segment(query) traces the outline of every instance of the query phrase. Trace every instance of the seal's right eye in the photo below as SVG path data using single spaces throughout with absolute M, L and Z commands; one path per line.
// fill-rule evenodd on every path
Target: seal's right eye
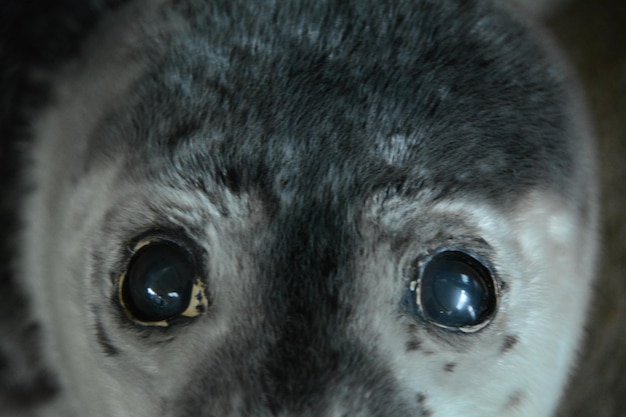
M 201 280 L 198 272 L 201 268 L 196 263 L 194 257 L 184 246 L 174 241 L 160 238 L 153 238 L 139 243 L 131 257 L 126 271 L 120 279 L 120 301 L 127 315 L 133 320 L 142 324 L 167 326 L 167 321 L 178 316 L 192 317 L 201 314 L 206 308 L 206 298 Z

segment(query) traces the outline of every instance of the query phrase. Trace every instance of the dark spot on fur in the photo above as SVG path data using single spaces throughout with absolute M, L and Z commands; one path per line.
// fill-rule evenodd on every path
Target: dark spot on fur
M 416 398 L 417 403 L 418 407 L 418 415 L 424 417 L 431 417 L 433 416 L 433 412 L 428 408 L 427 409 L 426 402 L 427 398 L 424 394 L 420 393 L 417 393 Z
M 0 314 L 0 329 L 5 329 L 9 326 L 10 332 L 3 333 L 0 343 L 0 408 L 9 415 L 20 415 L 19 411 L 27 410 L 52 400 L 60 389 L 56 378 L 48 369 L 41 352 L 40 325 L 29 318 L 27 312 L 18 310 L 27 306 L 28 302 L 23 298 L 23 294 L 19 292 L 17 287 L 7 289 L 16 291 L 12 294 L 22 302 L 18 305 L 11 306 L 11 299 L 0 308 L 0 313 L 5 313 L 2 309 L 6 306 L 15 307 L 15 312 L 22 313 L 13 317 L 7 314 Z M 13 283 L 5 281 L 0 287 L 4 286 L 4 290 Z M 0 272 L 0 278 L 4 278 Z M 9 313 L 14 314 L 13 309 Z M 3 319 L 8 319 L 4 323 Z
M 234 193 L 240 192 L 242 188 L 242 183 L 243 179 L 237 169 L 233 166 L 224 166 L 216 169 L 215 176 L 217 182 L 222 185 L 226 187 Z
M 190 121 L 176 123 L 171 127 L 171 131 L 166 139 L 166 144 L 169 150 L 173 151 L 183 143 L 184 143 L 184 140 L 190 137 L 200 130 L 202 126 L 200 122 L 195 120 L 188 120 Z
M 3 350 L 1 345 L 0 348 L 0 374 L 8 368 L 9 361 L 8 356 Z
M 504 409 L 506 411 L 519 407 L 523 402 L 524 400 L 524 395 L 523 393 L 519 391 L 515 391 L 509 396 Z
M 421 341 L 417 339 L 412 339 L 406 342 L 406 350 L 410 352 L 411 351 L 417 351 L 421 349 Z
M 18 409 L 28 406 L 43 404 L 52 400 L 61 391 L 55 378 L 47 372 L 43 370 L 37 373 L 33 380 L 14 382 L 5 386 L 4 381 L 0 385 L 0 403 L 9 407 L 9 409 L 14 407 Z
M 515 345 L 519 342 L 519 337 L 515 335 L 508 335 L 504 338 L 504 342 L 502 344 L 501 349 L 501 353 L 505 353 L 513 349 Z
M 450 362 L 445 364 L 443 369 L 444 369 L 445 372 L 453 373 L 455 368 L 457 364 L 453 362 Z
M 120 353 L 119 349 L 115 346 L 106 332 L 101 322 L 98 321 L 96 325 L 96 334 L 97 340 L 102 348 L 103 352 L 108 356 L 115 356 Z
M 395 253 L 399 252 L 403 250 L 412 242 L 412 236 L 408 235 L 399 235 L 401 236 L 396 236 L 394 237 L 396 238 L 391 240 L 391 251 Z

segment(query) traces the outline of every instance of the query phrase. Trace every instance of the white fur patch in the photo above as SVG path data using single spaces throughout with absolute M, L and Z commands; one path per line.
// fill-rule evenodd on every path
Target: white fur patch
M 500 416 L 533 417 L 550 416 L 558 402 L 574 359 L 583 328 L 590 294 L 596 248 L 596 234 L 593 214 L 588 218 L 581 218 L 578 211 L 553 194 L 532 191 L 510 212 L 501 212 L 488 205 L 457 200 L 422 206 L 415 202 L 389 201 L 386 211 L 374 205 L 367 215 L 375 226 L 398 231 L 413 228 L 416 241 L 400 265 L 429 247 L 429 236 L 439 233 L 454 234 L 456 225 L 441 229 L 436 225 L 439 220 L 447 218 L 462 219 L 462 225 L 455 231 L 460 235 L 470 232 L 485 240 L 494 250 L 492 261 L 500 278 L 506 285 L 498 311 L 491 325 L 473 335 L 449 335 L 436 331 L 419 331 L 420 347 L 415 351 L 406 352 L 407 335 L 398 327 L 396 318 L 381 316 L 380 305 L 391 301 L 395 290 L 392 277 L 403 275 L 396 256 L 389 247 L 373 247 L 364 256 L 373 260 L 369 265 L 378 265 L 377 271 L 364 271 L 365 288 L 378 287 L 377 299 L 367 304 L 360 313 L 364 326 L 374 326 L 409 393 L 420 392 L 437 417 L 492 417 Z M 514 346 L 503 353 L 506 336 L 514 338 Z M 411 213 L 400 222 L 397 212 Z M 463 337 L 469 338 L 464 348 Z M 381 286 L 386 281 L 388 288 Z

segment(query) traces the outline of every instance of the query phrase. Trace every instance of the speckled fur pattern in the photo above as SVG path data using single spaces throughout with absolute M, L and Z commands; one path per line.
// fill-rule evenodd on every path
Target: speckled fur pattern
M 21 116 L 27 128 L 7 130 L 22 143 L 2 148 L 21 155 L 20 186 L 10 189 L 20 223 L 12 236 L 12 268 L 5 273 L 24 313 L 0 316 L 2 329 L 32 328 L 32 336 L 0 341 L 0 365 L 10 362 L 17 382 L 38 401 L 10 401 L 13 381 L 0 367 L 0 414 L 33 416 L 302 417 L 547 417 L 553 413 L 568 378 L 582 333 L 594 270 L 597 213 L 592 140 L 583 105 L 569 72 L 543 31 L 506 6 L 485 1 L 420 0 L 415 2 L 347 1 L 139 1 L 93 3 L 94 22 L 67 37 L 82 40 L 65 58 L 40 58 L 39 66 L 25 61 L 21 52 L 4 55 L 30 70 L 25 96 L 44 86 L 43 100 Z M 149 231 L 180 234 L 199 247 L 210 306 L 203 316 L 163 328 L 140 326 L 125 315 L 118 299 L 118 280 L 128 262 L 130 242 Z M 479 254 L 493 267 L 500 291 L 499 307 L 490 325 L 471 335 L 438 329 L 407 310 L 404 302 L 417 258 L 441 247 L 462 247 Z M 18 363 L 29 356 L 37 358 L 35 370 Z

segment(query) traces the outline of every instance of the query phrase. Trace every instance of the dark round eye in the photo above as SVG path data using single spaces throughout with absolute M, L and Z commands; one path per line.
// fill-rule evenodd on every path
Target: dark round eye
M 192 256 L 184 249 L 176 243 L 158 239 L 156 242 L 148 243 L 141 247 L 133 254 L 121 288 L 121 294 L 123 305 L 135 319 L 145 322 L 159 322 L 181 314 L 189 307 L 196 274 Z
M 488 268 L 471 255 L 461 251 L 450 250 L 438 253 L 425 263 L 422 270 L 418 285 L 417 301 L 424 319 L 435 325 L 451 330 L 470 331 L 475 331 L 488 324 L 496 309 L 497 303 L 497 295 L 494 280 Z

